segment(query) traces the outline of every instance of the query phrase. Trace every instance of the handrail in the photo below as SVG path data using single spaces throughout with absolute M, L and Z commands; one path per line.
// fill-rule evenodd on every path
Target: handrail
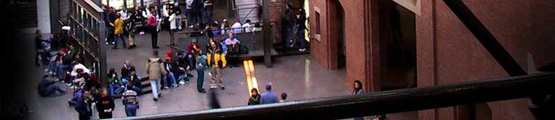
M 555 73 L 542 73 L 538 74 L 476 81 L 446 85 L 442 85 L 427 87 L 375 92 L 363 95 L 358 95 L 319 99 L 294 101 L 282 103 L 248 106 L 226 108 L 189 112 L 182 112 L 140 116 L 136 117 L 122 118 L 117 119 L 186 119 L 333 119 L 348 118 L 358 116 L 366 116 L 428 109 L 487 102 L 528 97 L 538 95 L 552 94 L 555 89 Z

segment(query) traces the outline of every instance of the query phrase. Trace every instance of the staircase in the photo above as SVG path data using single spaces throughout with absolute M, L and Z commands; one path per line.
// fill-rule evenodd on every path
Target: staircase
M 137 94 L 140 95 L 147 94 L 152 92 L 152 89 L 150 85 L 150 81 L 148 76 L 144 77 L 140 79 L 141 81 L 142 88 L 140 92 Z M 121 98 L 122 96 L 122 94 L 116 94 L 112 97 L 117 98 Z
M 259 15 L 258 17 L 260 11 L 256 8 L 260 5 L 261 5 L 261 1 L 259 0 L 235 0 L 235 5 L 237 12 L 238 16 L 236 17 L 240 18 L 241 23 L 243 23 L 248 19 L 252 20 L 251 21 L 251 23 L 260 22 Z

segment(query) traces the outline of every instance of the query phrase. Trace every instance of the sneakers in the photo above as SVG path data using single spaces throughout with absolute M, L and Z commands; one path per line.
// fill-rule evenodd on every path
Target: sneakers
M 178 86 L 179 85 L 175 84 L 171 86 L 174 88 L 177 88 Z
M 306 50 L 306 48 L 302 48 L 298 50 L 301 52 L 305 52 Z
M 185 81 L 180 81 L 179 84 L 184 85 L 185 83 Z
M 202 89 L 197 92 L 201 93 L 206 93 L 205 89 Z
M 166 90 L 170 88 L 168 86 L 164 86 L 165 91 Z

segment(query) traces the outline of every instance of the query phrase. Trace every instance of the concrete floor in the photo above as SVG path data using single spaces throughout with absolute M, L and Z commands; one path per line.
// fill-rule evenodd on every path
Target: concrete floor
M 279 94 L 285 91 L 288 95 L 288 100 L 297 100 L 321 98 L 349 95 L 351 91 L 347 89 L 345 78 L 345 70 L 329 70 L 321 65 L 309 55 L 297 55 L 289 56 L 273 57 L 274 66 L 270 68 L 265 67 L 263 61 L 254 61 L 255 73 L 260 88 L 264 88 L 264 85 L 270 82 L 273 84 L 273 91 Z M 61 83 L 56 84 L 68 90 L 68 93 L 55 97 L 40 97 L 37 93 L 36 87 L 41 77 L 44 73 L 44 66 L 38 67 L 33 66 L 33 59 L 29 60 L 22 60 L 29 65 L 25 67 L 30 69 L 24 73 L 24 79 L 26 84 L 18 85 L 24 88 L 31 88 L 25 90 L 24 103 L 28 104 L 33 112 L 24 118 L 31 120 L 77 120 L 77 112 L 67 104 L 67 100 L 71 97 L 71 90 L 66 86 Z M 142 115 L 204 110 L 209 109 L 208 102 L 208 94 L 199 93 L 196 91 L 196 71 L 192 72 L 195 77 L 191 78 L 191 82 L 174 89 L 166 90 L 162 91 L 163 95 L 157 102 L 153 101 L 150 94 L 140 95 L 140 108 L 137 114 Z M 224 85 L 226 86 L 226 90 L 218 90 L 219 100 L 222 107 L 226 107 L 243 106 L 247 104 L 249 95 L 246 80 L 245 72 L 241 63 L 239 67 L 227 68 L 223 70 Z M 107 49 L 108 63 L 108 68 L 116 68 L 117 72 L 119 73 L 125 59 L 129 59 L 136 68 L 139 75 L 146 75 L 145 68 L 146 60 L 151 56 L 152 52 L 150 45 L 150 34 L 142 36 L 137 36 L 138 47 L 134 49 L 119 49 L 115 50 L 111 49 Z M 169 39 L 167 31 L 159 33 L 160 57 L 165 57 L 165 53 L 169 48 L 165 45 Z M 402 120 L 418 118 L 416 112 L 397 113 L 388 116 L 389 119 L 398 119 Z M 114 113 L 114 117 L 125 117 L 125 113 L 120 99 L 115 100 L 116 105 Z M 209 79 L 206 73 L 205 78 L 204 89 L 208 88 Z M 23 36 L 25 38 L 30 40 L 25 42 L 32 46 L 32 36 Z M 28 58 L 32 58 L 33 54 L 23 54 Z M 23 48 L 32 51 L 33 47 Z M 266 90 L 260 90 L 261 93 Z

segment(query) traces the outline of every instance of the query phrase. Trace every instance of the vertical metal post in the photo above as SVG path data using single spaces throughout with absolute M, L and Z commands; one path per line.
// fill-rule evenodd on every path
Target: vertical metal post
M 106 49 L 105 40 L 106 36 L 104 31 L 106 30 L 105 25 L 105 21 L 102 21 L 102 20 L 98 22 L 99 28 L 99 37 L 98 35 L 99 40 L 98 44 L 99 48 L 99 61 L 99 69 L 98 69 L 100 74 L 99 77 L 100 78 L 102 87 L 106 88 L 108 87 L 107 74 L 107 64 Z
M 264 55 L 264 59 L 266 67 L 272 67 L 271 56 L 271 51 L 272 45 L 270 25 L 270 12 L 269 10 L 270 0 L 264 0 L 263 3 L 263 33 Z

